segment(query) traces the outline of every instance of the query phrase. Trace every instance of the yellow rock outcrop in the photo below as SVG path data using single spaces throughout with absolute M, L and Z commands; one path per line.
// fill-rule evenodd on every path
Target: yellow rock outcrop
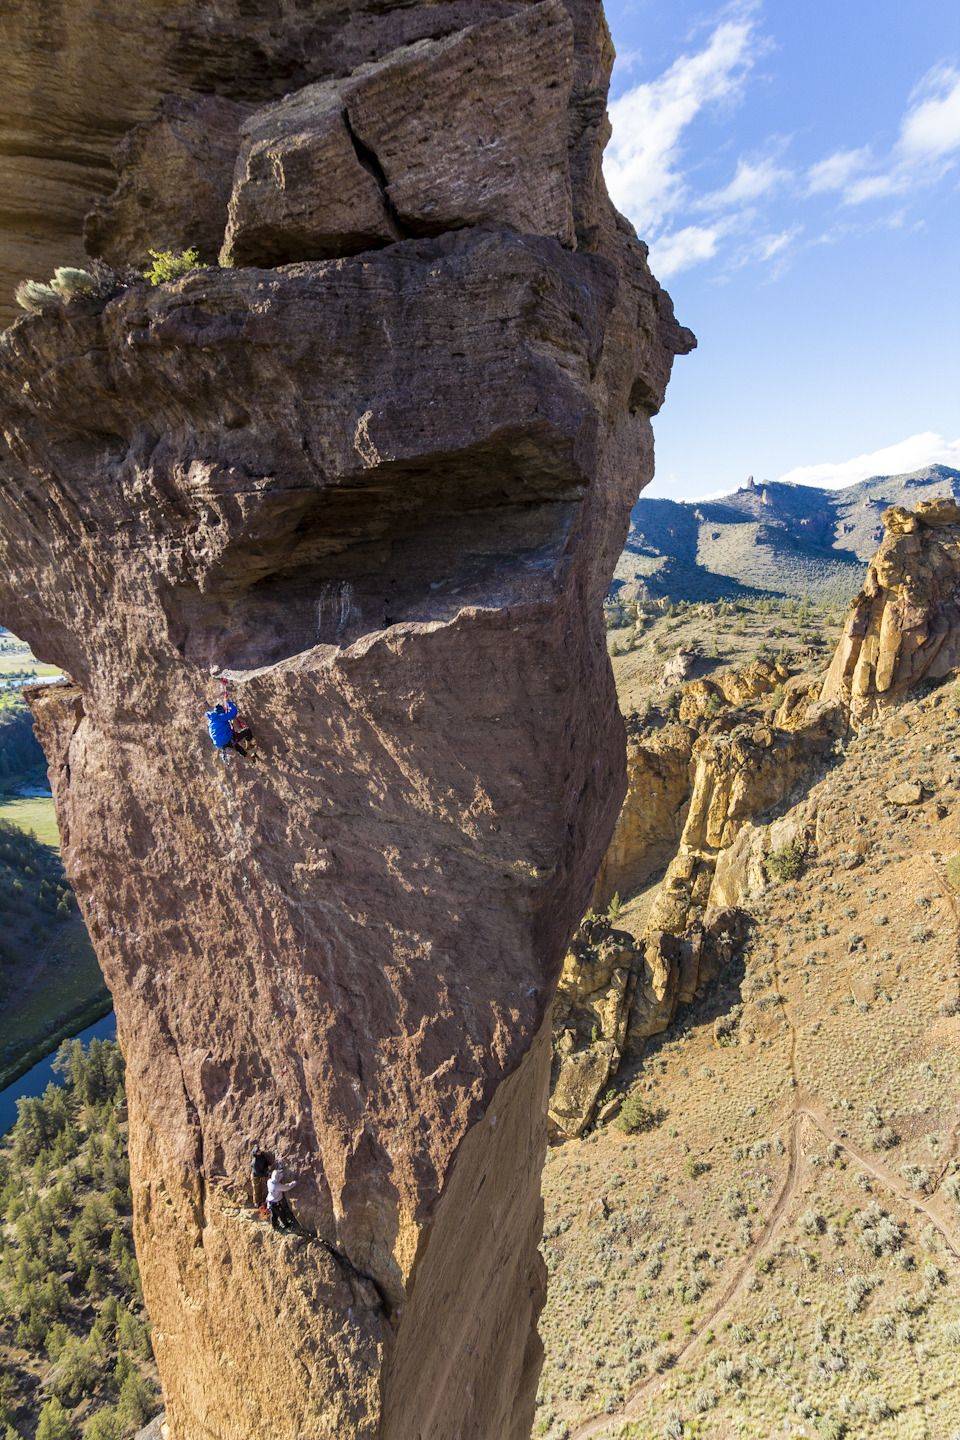
M 941 679 L 960 664 L 960 505 L 948 498 L 920 503 L 914 512 L 896 506 L 883 514 L 885 534 L 846 625 L 822 689 L 823 701 L 843 704 L 854 726 L 863 723 L 904 697 L 920 681 Z

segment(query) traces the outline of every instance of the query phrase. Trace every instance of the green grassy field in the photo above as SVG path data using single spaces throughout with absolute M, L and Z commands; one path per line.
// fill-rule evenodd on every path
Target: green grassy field
M 58 849 L 60 841 L 53 800 L 50 796 L 40 797 L 10 796 L 0 796 L 0 820 L 8 821 L 27 833 L 32 833 L 42 844 Z
M 12 637 L 6 637 L 0 644 L 0 682 L 5 677 L 26 672 L 33 673 L 39 678 L 48 678 L 61 674 L 59 668 L 39 661 L 34 657 L 28 646 Z
M 48 678 L 58 676 L 61 672 L 58 667 L 37 661 L 28 651 L 23 652 L 0 654 L 0 679 L 6 676 L 19 674 L 25 671 L 32 672 L 39 678 Z

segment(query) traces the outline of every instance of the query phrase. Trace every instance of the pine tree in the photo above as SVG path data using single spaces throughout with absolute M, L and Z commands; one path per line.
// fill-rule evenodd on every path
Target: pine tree
M 53 1398 L 46 1402 L 40 1413 L 35 1440 L 74 1440 L 74 1433 L 69 1413 L 58 1399 Z

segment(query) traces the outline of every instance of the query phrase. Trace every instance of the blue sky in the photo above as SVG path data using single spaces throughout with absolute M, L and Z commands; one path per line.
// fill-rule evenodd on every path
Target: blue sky
M 691 498 L 735 487 L 749 475 L 833 485 L 940 461 L 960 465 L 960 8 L 955 0 L 762 0 L 712 9 L 686 0 L 606 0 L 618 57 L 611 94 L 613 134 L 604 166 L 612 196 L 650 245 L 653 268 L 672 293 L 679 317 L 699 335 L 699 351 L 678 361 L 664 411 L 657 421 L 657 477 L 647 493 Z

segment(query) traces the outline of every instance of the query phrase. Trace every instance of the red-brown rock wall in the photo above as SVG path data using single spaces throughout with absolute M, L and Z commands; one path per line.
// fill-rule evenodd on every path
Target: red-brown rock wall
M 549 1051 L 546 1020 L 566 942 L 586 904 L 624 791 L 623 737 L 600 611 L 636 493 L 653 472 L 650 414 L 660 405 L 674 355 L 690 347 L 628 226 L 611 210 L 598 175 L 610 46 L 598 8 L 518 7 L 545 47 L 574 44 L 561 105 L 543 112 L 547 209 L 519 193 L 516 167 L 476 214 L 452 188 L 433 127 L 405 186 L 403 153 L 364 156 L 383 193 L 428 194 L 431 174 L 450 201 L 438 233 L 377 241 L 359 254 L 308 254 L 282 268 L 202 268 L 168 286 L 128 283 L 24 319 L 0 338 L 0 618 L 73 679 L 33 698 L 62 826 L 65 860 L 113 994 L 127 1066 L 137 1246 L 173 1440 L 247 1440 L 267 1415 L 278 1440 L 381 1436 L 381 1440 L 522 1440 L 533 1414 L 543 1276 L 537 1250 Z M 410 39 L 450 33 L 441 55 L 458 54 L 462 12 L 455 5 L 343 14 L 330 6 L 314 72 L 349 78 L 364 59 L 365 135 L 376 134 L 375 95 L 395 113 Z M 122 259 L 142 245 L 141 200 L 175 231 L 190 207 L 162 204 L 165 174 L 187 175 L 203 136 L 194 103 L 179 129 L 164 118 L 123 147 L 121 185 L 96 222 Z M 253 1140 L 279 1152 L 299 1181 L 292 1200 L 316 1239 L 278 1238 L 237 1202 Z M 259 759 L 217 755 L 202 724 L 223 673 L 256 734 Z M 477 26 L 464 42 L 484 126 L 512 82 L 495 27 Z M 227 45 L 216 86 L 198 58 L 187 90 L 213 89 L 252 109 L 264 97 Z M 277 76 L 303 52 L 303 27 L 284 15 L 268 33 Z M 323 167 L 305 167 L 295 213 L 329 214 Z M 268 147 L 271 107 L 252 126 Z M 248 30 L 219 16 L 238 48 Z M 473 6 L 472 21 L 509 12 Z M 230 212 L 246 169 L 235 167 Z

